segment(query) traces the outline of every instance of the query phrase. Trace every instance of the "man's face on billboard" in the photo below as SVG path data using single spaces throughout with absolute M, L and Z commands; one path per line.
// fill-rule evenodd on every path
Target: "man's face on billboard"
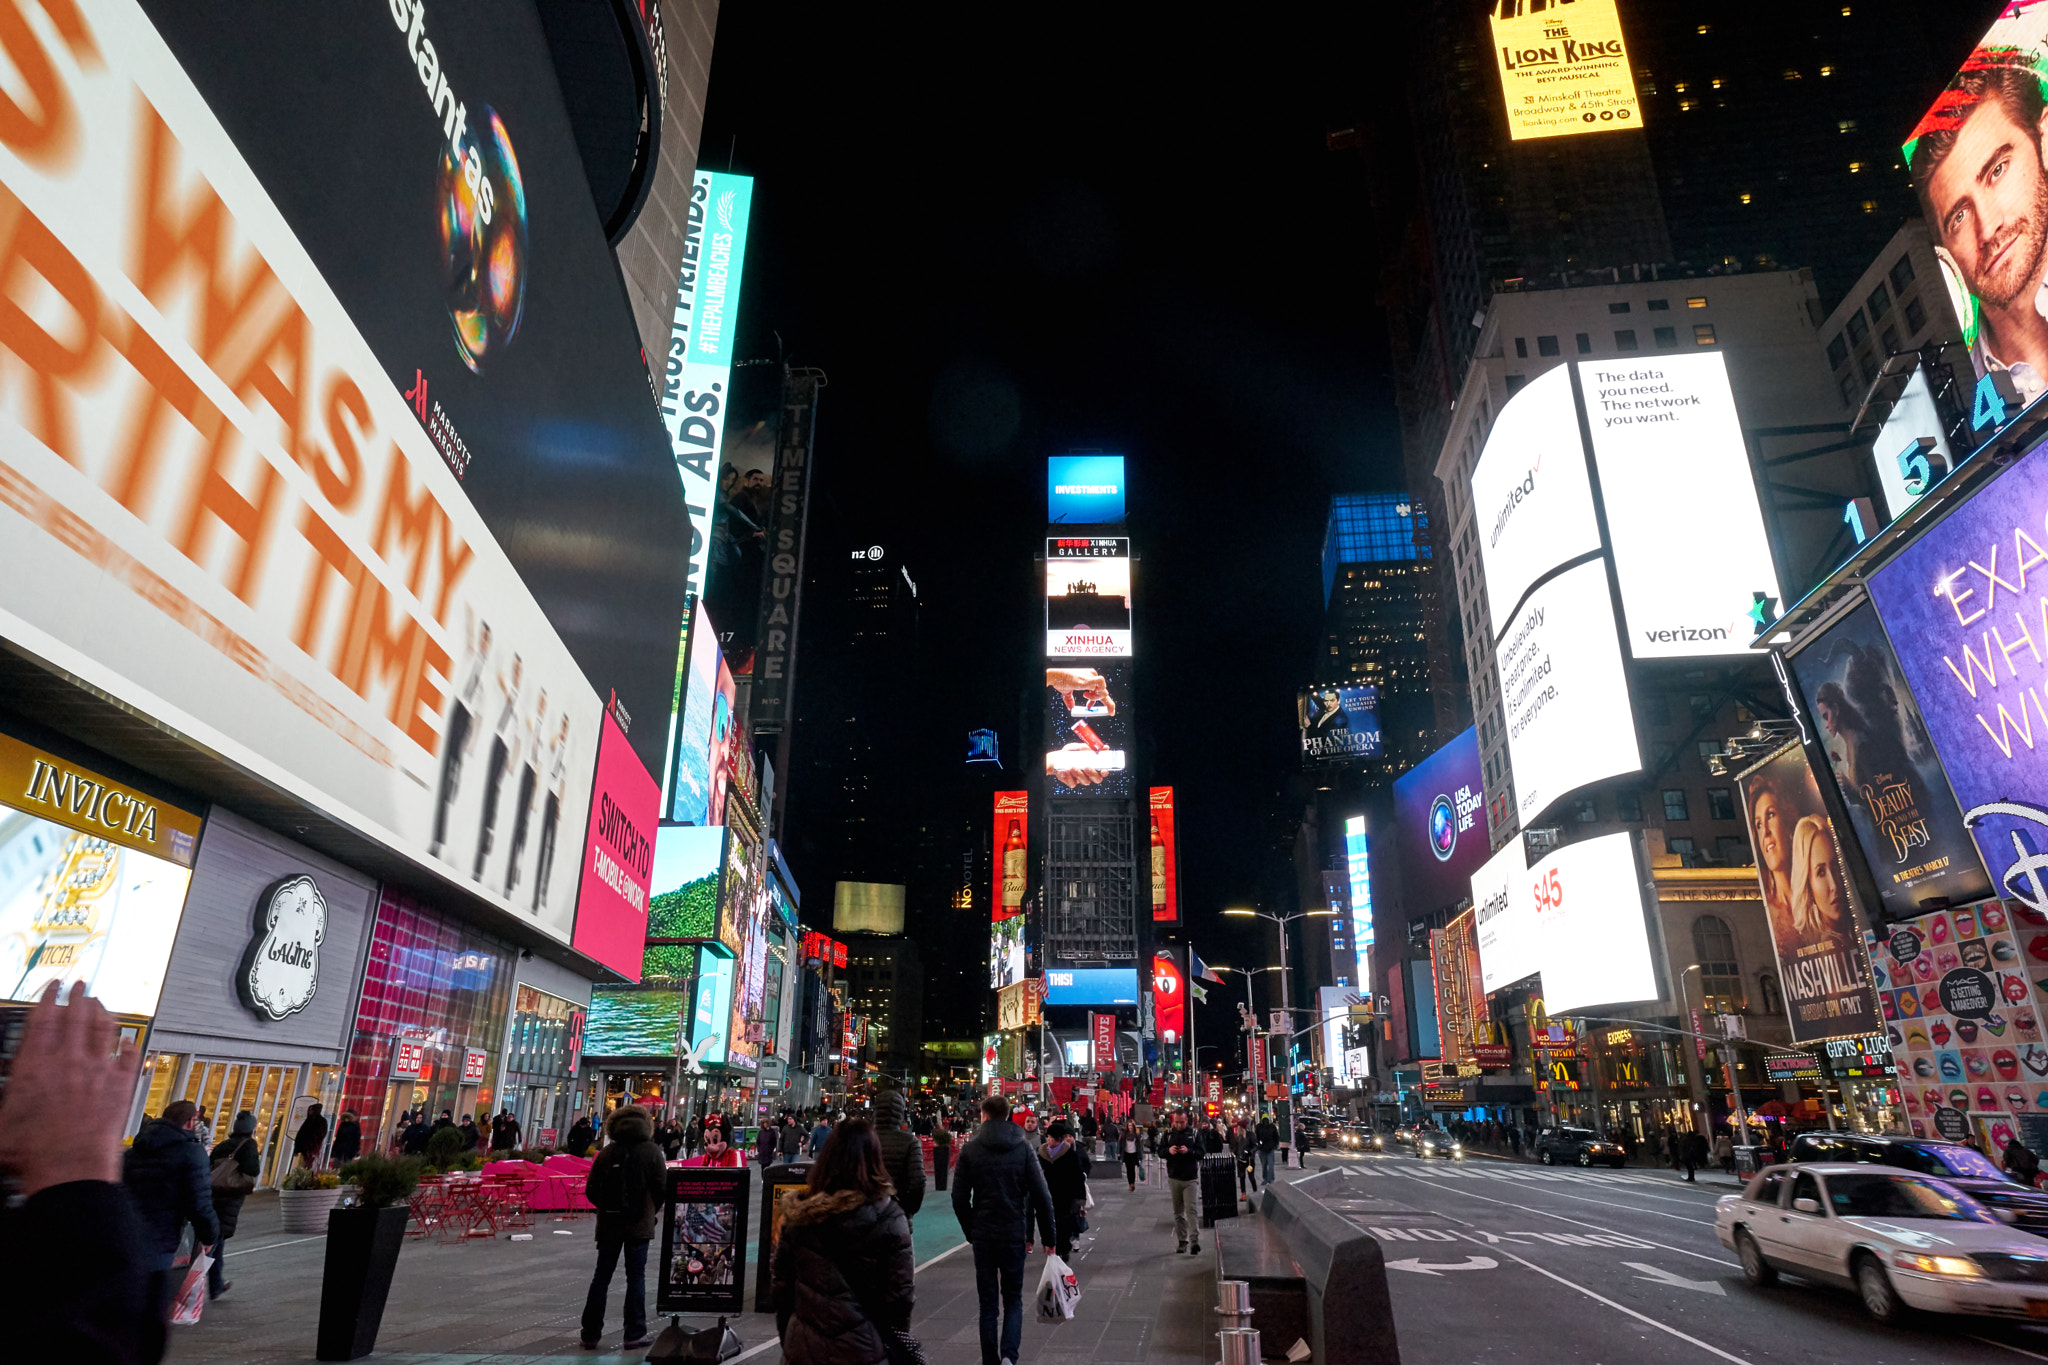
M 1943 246 L 1953 255 L 1971 291 L 1991 308 L 2007 308 L 2038 284 L 2048 217 L 2048 177 L 2044 177 L 2040 144 L 2041 128 L 2029 129 L 2018 123 L 1996 98 L 1985 100 L 1965 119 L 1948 154 L 1927 181 L 1926 198 Z

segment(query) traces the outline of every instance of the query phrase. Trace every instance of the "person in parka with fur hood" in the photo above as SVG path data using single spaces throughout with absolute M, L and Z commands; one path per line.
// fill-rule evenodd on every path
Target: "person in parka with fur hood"
M 815 1160 L 806 1185 L 783 1193 L 781 1226 L 772 1257 L 771 1288 L 784 1359 L 794 1365 L 884 1365 L 889 1359 L 888 1338 L 908 1331 L 914 1302 L 912 1245 L 909 1222 L 886 1175 L 880 1144 L 866 1119 L 850 1119 L 838 1125 Z

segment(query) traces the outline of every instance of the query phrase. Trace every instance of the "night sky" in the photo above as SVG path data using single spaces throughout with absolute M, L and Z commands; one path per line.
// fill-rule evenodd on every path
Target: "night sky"
M 968 728 L 994 726 L 1014 772 L 1018 694 L 1042 665 L 1034 552 L 1044 529 L 1044 457 L 1091 447 L 1128 456 L 1141 720 L 1152 782 L 1178 788 L 1184 897 L 1198 948 L 1215 961 L 1263 961 L 1217 910 L 1252 900 L 1287 874 L 1281 814 L 1301 798 L 1292 695 L 1311 667 L 1322 611 L 1318 555 L 1329 493 L 1400 486 L 1400 461 L 1362 160 L 1325 150 L 1325 131 L 1356 121 L 1360 35 L 1304 18 L 1266 17 L 1258 33 L 1179 20 L 1111 26 L 1092 13 L 1061 30 L 1038 19 L 1002 29 L 963 13 L 936 31 L 929 14 L 730 5 L 721 9 L 701 164 L 756 177 L 739 354 L 822 367 L 831 379 L 820 406 L 810 554 L 844 557 L 849 543 L 898 545 L 923 591 L 926 677 L 903 680 L 904 710 L 874 719 L 893 733 L 937 736 L 918 761 L 958 769 Z M 797 866 L 807 893 L 828 897 L 831 869 Z

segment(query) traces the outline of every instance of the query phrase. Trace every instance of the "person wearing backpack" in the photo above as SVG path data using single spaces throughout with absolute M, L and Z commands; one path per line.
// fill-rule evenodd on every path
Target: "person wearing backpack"
M 232 1287 L 223 1274 L 225 1242 L 236 1232 L 239 1213 L 248 1194 L 254 1189 L 261 1170 L 261 1150 L 253 1136 L 257 1121 L 251 1111 L 241 1110 L 236 1114 L 230 1136 L 212 1149 L 210 1184 L 218 1231 L 212 1254 L 214 1258 L 208 1272 L 209 1299 L 217 1299 Z
M 609 1143 L 595 1160 L 586 1180 L 585 1196 L 597 1211 L 597 1263 L 582 1316 L 580 1340 L 584 1349 L 595 1350 L 599 1345 L 611 1280 L 623 1250 L 626 1266 L 623 1351 L 648 1346 L 645 1284 L 648 1247 L 655 1233 L 660 1201 L 665 1191 L 666 1166 L 661 1147 L 653 1140 L 654 1126 L 650 1112 L 637 1104 L 616 1108 L 604 1122 Z

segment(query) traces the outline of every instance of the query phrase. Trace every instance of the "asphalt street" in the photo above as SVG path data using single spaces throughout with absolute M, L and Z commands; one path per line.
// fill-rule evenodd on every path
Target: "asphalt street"
M 1317 1151 L 1296 1183 L 1383 1243 L 1403 1359 L 1448 1362 L 1555 1361 L 1634 1365 L 1639 1362 L 1853 1362 L 1857 1365 L 1961 1365 L 1965 1362 L 2048 1361 L 2048 1329 L 1983 1318 L 1924 1318 L 1899 1329 L 1873 1324 L 1851 1292 L 1786 1277 L 1772 1289 L 1752 1289 L 1714 1232 L 1714 1201 L 1732 1186 L 1687 1185 L 1676 1174 L 1651 1170 L 1548 1169 L 1482 1158 L 1425 1161 L 1399 1154 L 1351 1156 Z

